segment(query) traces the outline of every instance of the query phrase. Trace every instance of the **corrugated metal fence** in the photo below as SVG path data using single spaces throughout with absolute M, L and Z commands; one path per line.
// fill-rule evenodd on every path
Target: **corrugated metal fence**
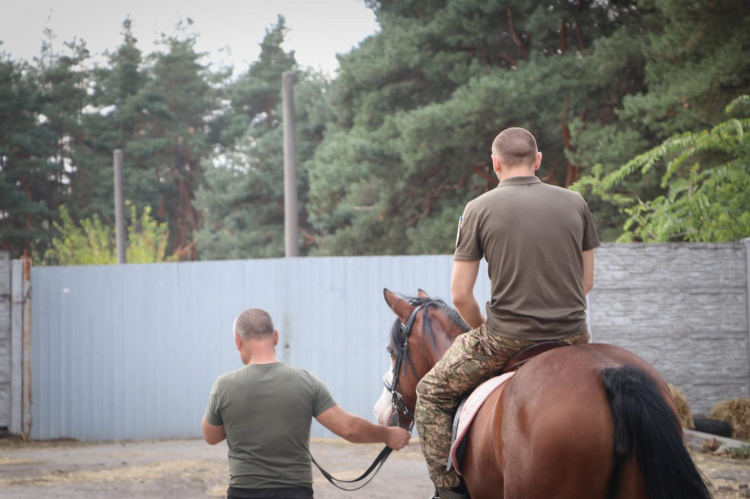
M 268 309 L 281 333 L 279 353 L 282 360 L 313 372 L 325 382 L 340 405 L 347 410 L 372 419 L 372 407 L 381 390 L 381 376 L 390 363 L 384 349 L 394 317 L 383 301 L 382 288 L 415 296 L 419 287 L 434 297 L 449 299 L 452 256 L 427 256 L 283 259 L 111 266 L 34 268 L 32 272 L 32 357 L 33 379 L 32 437 L 36 439 L 69 438 L 92 440 L 197 437 L 211 386 L 218 374 L 241 367 L 230 330 L 235 316 L 248 307 Z M 719 254 L 732 269 L 742 268 L 742 290 L 735 285 L 726 293 L 742 295 L 743 319 L 732 326 L 734 358 L 744 364 L 725 367 L 745 377 L 742 383 L 734 377 L 728 392 L 748 397 L 747 279 L 744 244 L 729 245 L 692 245 L 707 258 Z M 597 251 L 597 282 L 605 282 L 600 308 L 596 308 L 596 288 L 590 296 L 595 340 L 598 327 L 606 332 L 606 341 L 618 343 L 617 328 L 608 327 L 609 300 L 617 300 L 617 279 L 628 280 L 629 267 L 620 265 L 624 251 L 643 251 L 641 245 L 606 245 Z M 489 290 L 484 263 L 475 292 L 481 302 L 488 298 Z M 674 366 L 675 378 L 691 374 L 691 366 Z M 665 281 L 655 268 L 645 273 L 656 283 Z M 696 316 L 700 316 L 701 293 L 694 294 Z M 627 341 L 637 346 L 637 333 L 628 329 Z M 739 318 L 735 299 L 725 311 Z M 313 436 L 327 435 L 325 430 L 314 422 Z M 622 291 L 634 295 L 644 293 L 639 285 Z M 707 293 L 722 293 L 720 278 Z M 633 350 L 648 358 L 650 342 L 644 351 Z M 636 302 L 631 313 L 638 316 L 640 306 Z M 709 383 L 722 383 L 715 377 Z
M 390 363 L 384 348 L 394 317 L 383 300 L 383 287 L 415 296 L 420 286 L 434 296 L 449 297 L 451 256 L 421 256 L 417 257 L 311 258 L 108 266 L 34 268 L 32 274 L 33 381 L 32 438 L 41 439 L 68 437 L 85 440 L 188 437 L 200 436 L 199 426 L 213 381 L 221 373 L 241 367 L 232 336 L 232 321 L 240 311 L 254 306 L 268 310 L 281 334 L 279 353 L 283 361 L 311 371 L 321 378 L 344 409 L 368 417 L 382 387 L 381 378 Z M 326 435 L 325 430 L 315 424 L 314 435 Z

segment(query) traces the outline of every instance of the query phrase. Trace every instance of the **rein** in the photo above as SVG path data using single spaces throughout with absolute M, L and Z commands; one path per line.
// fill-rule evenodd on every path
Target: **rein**
M 400 416 L 410 419 L 411 423 L 405 429 L 411 432 L 414 425 L 414 413 L 407 408 L 401 394 L 396 391 L 402 364 L 403 364 L 403 377 L 407 376 L 407 363 L 403 361 L 406 359 L 416 379 L 420 379 L 416 371 L 409 349 L 409 339 L 414 322 L 419 311 L 425 308 L 422 304 L 413 310 L 408 319 L 406 324 L 400 324 L 404 335 L 403 355 L 398 356 L 392 371 L 394 380 L 389 384 L 385 377 L 383 381 L 386 388 L 392 395 L 393 416 L 389 422 L 389 426 L 396 424 L 400 426 Z M 367 485 L 376 476 L 391 453 L 393 449 L 386 446 L 380 453 L 366 471 L 356 479 L 348 480 L 337 479 L 319 465 L 310 453 L 312 462 L 326 479 L 330 483 L 340 490 L 347 491 L 356 491 Z M 338 484 L 354 484 L 366 479 L 368 480 L 363 484 L 354 488 L 345 488 Z
M 414 376 L 419 382 L 420 378 L 417 373 L 411 355 L 409 347 L 409 340 L 414 322 L 419 311 L 423 309 L 426 311 L 425 305 L 418 305 L 411 313 L 406 323 L 400 325 L 404 336 L 403 351 L 403 355 L 398 355 L 392 371 L 393 375 L 392 383 L 388 383 L 387 379 L 384 378 L 383 382 L 386 389 L 391 392 L 392 398 L 392 407 L 396 416 L 402 415 L 412 421 L 406 429 L 411 432 L 414 425 L 414 413 L 407 408 L 404 402 L 403 397 L 396 389 L 397 388 L 402 365 L 403 363 L 403 376 L 406 377 L 407 373 L 407 362 L 411 369 Z
M 369 484 L 372 479 L 376 476 L 389 456 L 393 449 L 386 446 L 383 449 L 370 466 L 362 475 L 355 479 L 351 480 L 346 480 L 338 479 L 334 477 L 317 463 L 312 454 L 310 454 L 311 460 L 328 482 L 337 488 L 341 490 L 350 492 L 358 490 Z M 365 480 L 372 471 L 372 476 L 363 484 L 354 488 L 346 488 L 339 485 L 339 483 L 346 484 L 352 484 Z

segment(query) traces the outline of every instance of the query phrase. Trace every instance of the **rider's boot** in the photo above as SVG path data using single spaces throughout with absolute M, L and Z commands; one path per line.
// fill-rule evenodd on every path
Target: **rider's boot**
M 463 480 L 461 480 L 461 484 L 457 486 L 450 489 L 436 489 L 434 496 L 430 499 L 470 499 L 469 493 Z

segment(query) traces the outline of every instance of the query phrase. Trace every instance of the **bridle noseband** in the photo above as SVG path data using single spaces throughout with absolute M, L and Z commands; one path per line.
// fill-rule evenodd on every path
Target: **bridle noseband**
M 397 425 L 401 426 L 400 422 L 401 416 L 412 421 L 406 429 L 411 431 L 414 424 L 414 412 L 409 410 L 404 403 L 403 396 L 395 389 L 398 385 L 401 368 L 403 363 L 403 376 L 406 377 L 407 371 L 406 359 L 417 382 L 421 379 L 417 373 L 413 362 L 409 348 L 409 340 L 414 322 L 419 311 L 426 307 L 419 305 L 411 312 L 406 324 L 401 323 L 401 328 L 404 337 L 403 350 L 403 355 L 397 355 L 396 362 L 393 367 L 392 371 L 393 377 L 392 383 L 388 383 L 387 376 L 383 380 L 385 388 L 392 394 L 392 406 Z

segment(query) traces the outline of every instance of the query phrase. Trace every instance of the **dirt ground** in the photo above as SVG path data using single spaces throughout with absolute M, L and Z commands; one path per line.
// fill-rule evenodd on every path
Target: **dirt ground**
M 201 499 L 225 497 L 228 470 L 225 443 L 212 447 L 199 440 L 142 441 L 98 443 L 58 442 L 40 442 L 28 443 L 0 438 L 0 497 L 7 499 L 34 498 L 101 498 L 112 499 L 167 498 Z M 355 492 L 342 492 L 334 488 L 314 469 L 315 495 L 317 499 L 405 499 L 430 497 L 431 487 L 417 441 L 413 440 L 409 446 L 391 456 L 375 479 L 363 489 Z M 317 461 L 335 476 L 345 479 L 356 477 L 366 469 L 382 447 L 378 445 L 354 445 L 335 439 L 314 439 L 311 450 Z M 750 461 L 702 454 L 695 454 L 696 462 L 713 483 L 717 499 L 744 498 L 750 479 Z

